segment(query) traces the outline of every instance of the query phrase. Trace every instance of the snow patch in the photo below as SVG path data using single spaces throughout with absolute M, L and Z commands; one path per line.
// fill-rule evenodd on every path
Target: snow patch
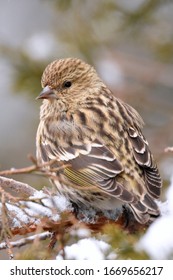
M 115 259 L 115 253 L 114 255 L 112 251 L 109 257 L 109 252 L 111 248 L 111 246 L 105 242 L 101 240 L 98 240 L 94 238 L 84 238 L 86 239 L 79 240 L 77 243 L 70 246 L 66 246 L 65 249 L 65 258 L 69 260 L 93 260 L 103 260 L 105 259 L 105 255 L 108 255 L 107 260 L 110 257 Z M 60 252 L 60 253 L 56 258 L 57 260 L 61 260 L 62 258 L 62 252 Z
M 144 236 L 142 237 L 137 245 L 137 250 L 145 250 L 149 255 L 152 259 L 168 259 L 173 258 L 173 204 L 173 174 L 171 177 L 171 183 L 169 188 L 166 194 L 167 201 L 163 203 L 160 203 L 161 217 L 156 220 L 149 228 Z

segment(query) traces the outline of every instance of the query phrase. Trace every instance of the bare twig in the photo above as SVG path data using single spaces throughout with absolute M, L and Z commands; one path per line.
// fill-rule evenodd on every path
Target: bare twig
M 25 174 L 32 173 L 36 171 L 40 171 L 44 173 L 45 171 L 45 169 L 44 168 L 49 166 L 50 168 L 51 166 L 51 165 L 55 163 L 56 161 L 55 159 L 45 163 L 39 165 L 36 161 L 37 160 L 32 157 L 32 162 L 33 160 L 35 164 L 24 168 L 20 168 L 18 169 L 12 168 L 8 170 L 6 170 L 0 171 L 0 175 L 3 176 L 13 175 L 20 174 Z M 31 160 L 31 155 L 30 158 Z
M 20 182 L 15 180 L 0 176 L 0 184 L 1 188 L 3 188 L 5 190 L 9 190 L 9 189 L 21 195 L 28 196 L 34 195 L 34 194 L 36 190 L 32 187 L 29 185 L 25 183 Z
M 164 149 L 164 152 L 173 152 L 173 147 L 168 147 Z
M 38 168 L 38 167 L 34 165 L 31 166 L 23 168 L 16 169 L 14 168 L 9 169 L 11 170 L 6 170 L 0 171 L 0 175 L 4 176 L 13 175 L 22 174 L 31 173 L 39 169 Z
M 12 236 L 11 231 L 9 226 L 8 217 L 8 210 L 6 204 L 6 193 L 3 191 L 1 194 L 1 205 L 2 203 L 1 212 L 1 221 L 2 225 L 1 238 L 5 238 L 6 241 L 7 239 L 7 238 Z
M 6 206 L 6 195 L 5 191 L 2 191 L 1 194 L 1 201 L 2 205 L 1 210 L 1 224 L 2 222 L 1 238 L 3 238 L 4 239 L 7 245 L 7 251 L 10 259 L 14 258 L 13 257 L 13 253 L 12 252 L 10 243 L 9 238 L 13 236 L 12 235 L 9 225 L 8 218 L 8 210 Z
M 58 173 L 61 170 L 67 167 L 69 167 L 69 164 L 65 164 L 58 163 L 58 166 L 56 167 L 52 167 L 53 164 L 58 162 L 56 161 L 58 160 L 54 159 L 49 161 L 42 164 L 38 164 L 36 159 L 31 155 L 30 154 L 30 159 L 33 163 L 34 161 L 34 165 L 29 166 L 24 168 L 14 169 L 16 168 L 11 168 L 10 170 L 6 170 L 0 171 L 0 176 L 5 176 L 21 174 L 27 174 L 34 173 L 38 175 L 41 175 L 47 178 L 54 180 L 60 180 Z M 18 187 L 20 184 L 20 182 L 18 182 Z M 29 188 L 31 191 L 31 193 L 33 190 Z M 1 187 L 2 186 L 1 183 L 3 182 L 0 182 Z M 22 188 L 19 188 L 19 192 L 21 189 Z M 1 179 L 2 181 L 2 177 L 0 177 Z M 29 195 L 33 195 L 31 194 L 33 193 L 29 194 Z M 22 189 L 24 186 L 23 184 Z M 10 182 L 9 185 L 11 185 Z M 28 184 L 24 185 L 27 186 L 27 185 Z M 28 194 L 27 192 L 26 195 Z M 59 165 L 61 164 L 61 166 Z M 7 188 L 7 185 L 6 186 Z
M 38 240 L 44 240 L 51 237 L 52 235 L 52 233 L 51 233 L 47 231 L 48 232 L 44 232 L 39 234 L 33 235 L 29 237 L 23 238 L 19 240 L 14 242 L 10 242 L 11 249 L 12 248 L 18 247 L 19 248 L 27 244 L 32 243 L 37 239 Z M 7 249 L 8 247 L 7 243 L 6 242 L 2 242 L 0 245 L 0 250 Z
M 57 171 L 61 170 L 65 165 L 60 166 L 55 164 L 56 160 L 52 160 L 41 165 L 38 165 L 35 158 L 31 158 L 34 165 L 24 168 L 1 171 L 0 174 L 0 186 L 1 201 L 0 206 L 1 217 L 0 224 L 0 231 L 5 242 L 0 244 L 0 250 L 4 249 L 8 249 L 9 258 L 13 257 L 12 247 L 20 247 L 33 242 L 37 237 L 40 241 L 50 237 L 52 237 L 49 246 L 50 251 L 54 246 L 58 238 L 59 244 L 59 249 L 63 250 L 65 244 L 64 235 L 65 232 L 69 232 L 70 229 L 78 227 L 86 227 L 95 232 L 101 231 L 104 225 L 108 223 L 114 223 L 124 228 L 126 216 L 124 213 L 120 213 L 115 220 L 111 215 L 110 218 L 100 211 L 98 212 L 79 209 L 74 215 L 72 204 L 68 201 L 64 201 L 60 195 L 55 195 L 55 193 L 51 192 L 38 191 L 29 185 L 9 178 L 3 177 L 5 175 L 10 175 L 37 172 L 37 173 L 52 179 L 58 180 L 60 184 L 63 183 Z M 17 235 L 23 235 L 28 233 L 34 232 L 39 229 L 42 233 L 38 234 L 13 242 L 9 239 Z M 141 227 L 136 221 L 135 226 L 129 224 L 128 229 L 130 233 L 136 230 L 140 230 Z M 9 190 L 13 191 L 18 197 L 13 196 Z

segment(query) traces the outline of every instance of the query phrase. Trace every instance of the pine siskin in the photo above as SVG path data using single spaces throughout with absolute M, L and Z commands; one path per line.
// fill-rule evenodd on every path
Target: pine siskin
M 132 211 L 135 218 L 139 223 L 144 224 L 152 220 L 159 215 L 159 210 L 157 205 L 154 200 L 159 198 L 161 189 L 161 180 L 158 169 L 154 161 L 147 142 L 142 133 L 143 121 L 135 109 L 115 97 L 99 77 L 94 68 L 79 59 L 73 58 L 67 58 L 54 61 L 47 66 L 42 77 L 42 85 L 43 89 L 37 99 L 44 99 L 40 113 L 40 123 L 38 128 L 36 141 L 38 162 L 43 163 L 53 159 L 57 161 L 56 165 L 58 166 L 63 163 L 69 163 L 67 167 L 58 172 L 61 184 L 54 178 L 54 183 L 57 187 L 58 191 L 79 207 L 91 207 L 98 210 L 110 210 L 127 205 Z

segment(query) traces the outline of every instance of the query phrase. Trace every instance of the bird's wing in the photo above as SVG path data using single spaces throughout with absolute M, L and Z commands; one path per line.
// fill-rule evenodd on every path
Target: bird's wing
M 141 131 L 142 127 L 143 127 L 144 123 L 141 117 L 136 110 L 126 103 L 117 101 L 118 107 L 119 105 L 119 110 L 124 113 L 126 121 L 126 127 L 132 147 L 133 151 L 134 158 L 136 162 L 140 167 L 143 170 L 145 179 L 145 186 L 148 192 L 152 198 L 157 198 L 159 197 L 161 192 L 162 182 L 156 163 L 154 162 L 152 154 L 149 148 L 147 140 L 146 140 Z
M 40 150 L 45 161 L 48 160 L 57 158 L 60 162 L 61 161 L 69 163 L 69 167 L 64 168 L 64 175 L 74 184 L 83 188 L 88 188 L 93 187 L 98 188 L 102 191 L 123 201 L 130 203 L 134 201 L 134 194 L 124 186 L 120 182 L 116 181 L 116 176 L 121 173 L 124 169 L 121 163 L 115 156 L 106 146 L 96 139 L 94 141 L 87 144 L 75 145 L 66 148 L 57 146 L 56 149 L 50 148 L 54 145 L 50 145 L 46 142 L 42 142 Z
M 134 157 L 138 165 L 143 169 L 145 178 L 146 186 L 147 189 L 149 194 L 154 198 L 158 198 L 160 195 L 161 188 L 162 184 L 161 178 L 157 167 L 155 163 L 154 162 L 153 157 L 150 151 L 147 140 L 144 137 L 141 132 L 136 129 L 133 127 L 129 127 L 128 130 L 129 137 L 132 144 Z
M 161 191 L 162 183 L 160 175 L 156 164 L 155 163 L 147 142 L 141 131 L 142 127 L 143 127 L 144 123 L 142 119 L 136 110 L 124 102 L 120 102 L 117 100 L 116 104 L 117 104 L 119 111 L 124 118 L 125 128 L 128 134 L 128 139 L 130 150 L 132 151 L 132 155 L 136 164 L 135 170 L 138 166 L 138 171 L 142 170 L 143 184 L 142 188 L 139 188 L 139 194 L 138 198 L 139 198 L 137 202 L 131 204 L 131 208 L 138 221 L 145 223 L 150 217 L 159 215 L 159 210 L 157 205 L 154 201 L 155 198 L 159 198 Z M 151 215 L 146 215 L 147 212 Z
M 50 143 L 48 139 L 41 141 L 40 148 L 41 158 L 45 161 L 56 159 L 62 162 L 69 163 L 70 167 L 65 167 L 64 173 L 67 178 L 77 185 L 86 187 L 94 185 L 110 195 L 118 197 L 124 201 L 128 202 L 133 201 L 133 192 L 137 194 L 137 190 L 133 190 L 133 186 L 126 186 L 117 179 L 117 175 L 121 174 L 124 170 L 125 166 L 123 166 L 121 160 L 116 157 L 115 153 L 112 153 L 108 147 L 96 139 L 92 142 L 85 144 L 81 143 L 76 145 L 64 147 L 57 145 L 57 143 Z M 148 144 L 140 130 L 129 126 L 127 129 L 130 142 L 136 164 L 138 166 L 142 169 L 145 177 L 145 186 L 143 186 L 143 193 L 149 193 L 151 197 L 156 198 L 160 197 L 161 183 L 161 179 L 156 164 L 154 163 L 152 155 L 149 149 Z

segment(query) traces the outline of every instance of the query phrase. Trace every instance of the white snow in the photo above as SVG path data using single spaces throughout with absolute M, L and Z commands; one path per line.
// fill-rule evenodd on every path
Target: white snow
M 26 224 L 34 222 L 36 223 L 35 218 L 31 216 L 28 216 L 23 210 L 18 207 L 17 206 L 6 203 L 6 206 L 9 211 L 11 214 L 12 224 L 14 228 L 17 227 L 22 227 L 24 223 L 25 224 Z M 0 214 L 1 212 L 1 208 L 2 206 L 0 202 L 0 204 Z
M 171 183 L 169 188 L 166 194 L 166 202 L 160 204 L 160 207 L 162 216 L 155 221 L 149 228 L 146 233 L 141 239 L 137 245 L 137 249 L 140 250 L 145 250 L 149 255 L 151 259 L 168 259 L 173 258 L 173 174 L 171 177 Z
M 34 195 L 29 197 L 30 200 L 34 200 L 41 199 L 42 203 L 44 206 L 45 207 L 57 209 L 60 213 L 61 212 L 68 210 L 71 210 L 71 205 L 69 201 L 63 196 L 57 195 L 52 195 L 52 196 L 45 194 L 42 190 L 34 192 Z M 41 211 L 41 208 L 38 208 L 39 211 Z M 36 207 L 35 205 L 34 207 Z
M 148 229 L 143 237 L 139 241 L 136 245 L 135 249 L 138 251 L 144 250 L 149 255 L 151 259 L 157 260 L 162 259 L 170 259 L 173 255 L 173 174 L 171 178 L 171 183 L 169 188 L 166 194 L 166 202 L 158 202 L 161 212 L 162 216 L 155 221 Z M 79 238 L 83 238 L 78 241 L 74 244 L 65 247 L 65 258 L 71 260 L 69 259 L 82 260 L 97 260 L 112 259 L 116 259 L 116 255 L 109 244 L 101 240 L 96 239 L 91 237 L 91 232 L 83 230 L 84 231 L 74 231 L 74 235 L 71 231 L 71 234 Z M 61 251 L 57 257 L 58 260 L 63 259 Z
M 111 248 L 111 246 L 105 242 L 101 240 L 98 240 L 94 238 L 86 238 L 81 240 L 80 239 L 77 243 L 70 245 L 72 246 L 66 246 L 65 249 L 65 255 L 66 259 L 70 260 L 74 259 L 72 260 L 103 260 L 105 259 L 105 255 L 109 255 L 109 252 Z M 61 251 L 60 253 L 56 259 L 59 260 L 63 259 L 62 258 Z M 115 258 L 115 254 L 113 255 L 111 251 L 110 257 L 112 258 L 113 257 Z
M 91 231 L 89 229 L 85 228 L 78 228 L 80 229 L 71 230 L 70 233 L 71 236 L 75 236 L 76 238 L 76 236 L 82 238 L 87 238 L 91 236 Z
M 60 213 L 66 210 L 70 210 L 71 209 L 71 205 L 70 204 L 64 197 L 60 196 L 51 196 L 47 195 L 42 191 L 36 191 L 34 195 L 30 197 L 30 200 L 34 200 L 32 201 L 20 202 L 27 207 L 25 210 L 29 215 L 34 217 L 39 216 L 44 216 L 51 217 L 52 220 L 57 221 L 61 218 L 60 217 L 59 213 Z M 36 202 L 37 198 L 39 201 L 40 199 L 42 204 Z
M 136 250 L 143 250 L 147 252 L 151 259 L 169 259 L 173 258 L 173 174 L 171 177 L 171 183 L 166 194 L 166 201 L 158 203 L 162 214 L 148 229 L 144 235 L 135 246 Z M 18 203 L 25 207 L 21 208 L 7 203 L 6 206 L 11 214 L 11 217 L 13 221 L 13 227 L 21 227 L 23 223 L 28 224 L 26 223 L 34 221 L 34 223 L 39 222 L 39 216 L 47 216 L 56 221 L 60 219 L 59 212 L 66 210 L 70 210 L 70 205 L 64 197 L 58 196 L 50 196 L 41 191 L 36 191 L 34 196 L 30 197 L 31 201 L 22 201 Z M 91 237 L 91 232 L 87 229 L 83 228 L 75 229 L 69 233 L 78 241 L 74 244 L 65 247 L 65 259 L 88 260 L 93 260 L 116 259 L 116 254 L 109 244 L 102 240 Z M 62 252 L 60 252 L 56 259 L 62 259 Z M 42 205 L 38 202 L 41 198 Z M 1 204 L 0 209 L 1 211 Z
M 54 221 L 58 221 L 60 218 L 60 213 L 66 210 L 71 210 L 71 205 L 64 197 L 60 196 L 50 196 L 46 194 L 42 191 L 36 191 L 33 196 L 30 196 L 30 201 L 21 201 L 17 204 L 15 205 L 9 204 L 11 203 L 6 203 L 6 207 L 8 208 L 11 218 L 12 225 L 14 228 L 17 227 L 22 227 L 24 223 L 25 224 L 32 223 L 34 222 L 35 224 L 40 222 L 40 217 L 48 217 L 52 219 Z M 1 215 L 1 211 L 2 205 L 0 202 L 0 213 Z

